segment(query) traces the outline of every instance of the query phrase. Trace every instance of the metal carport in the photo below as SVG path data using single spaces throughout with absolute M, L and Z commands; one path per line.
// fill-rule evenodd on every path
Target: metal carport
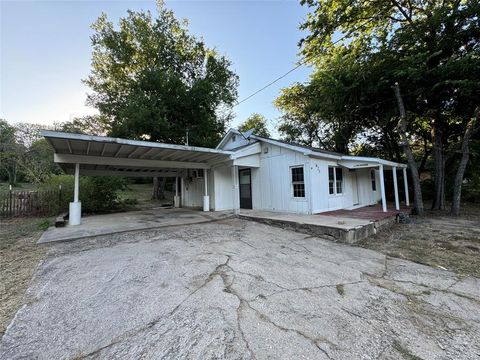
M 204 169 L 204 179 L 205 185 L 203 201 L 203 211 L 209 211 L 208 183 L 207 178 L 208 169 L 217 164 L 231 160 L 232 151 L 228 151 L 208 148 L 143 141 L 51 131 L 45 131 L 40 132 L 54 149 L 54 162 L 59 164 L 64 171 L 75 176 L 74 201 L 70 203 L 69 212 L 69 225 L 76 225 L 81 223 L 81 204 L 79 200 L 79 175 L 154 177 L 174 177 L 178 179 L 184 177 L 188 169 Z M 178 206 L 180 200 L 176 192 L 174 204 Z

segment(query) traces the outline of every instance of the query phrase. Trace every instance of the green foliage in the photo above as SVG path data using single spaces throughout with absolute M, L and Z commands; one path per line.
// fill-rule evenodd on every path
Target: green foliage
M 53 150 L 52 148 L 45 139 L 39 139 L 32 143 L 29 149 L 21 157 L 18 162 L 19 165 L 24 175 L 25 179 L 32 183 L 41 183 L 53 174 L 59 174 L 61 170 L 53 161 Z
M 229 68 L 232 64 L 223 56 L 219 56 L 216 51 L 206 47 L 202 40 L 189 34 L 186 23 L 176 19 L 172 11 L 167 10 L 161 1 L 158 6 L 158 17 L 153 18 L 150 12 L 137 12 L 129 11 L 126 17 L 120 19 L 117 27 L 103 14 L 93 25 L 94 34 L 92 38 L 93 51 L 92 58 L 92 73 L 84 82 L 94 91 L 88 98 L 88 102 L 99 109 L 100 113 L 110 120 L 110 134 L 115 136 L 173 143 L 185 143 L 187 129 L 189 133 L 189 143 L 193 145 L 214 146 L 221 137 L 229 120 L 229 109 L 236 100 L 237 94 L 238 77 Z
M 7 121 L 3 119 L 0 119 L 0 180 L 8 180 L 9 184 L 16 185 L 18 178 L 18 171 L 17 160 L 19 153 L 21 153 L 23 149 L 16 141 L 15 135 L 16 131 L 14 126 L 9 125 Z
M 38 227 L 39 229 L 44 231 L 48 229 L 52 224 L 52 223 L 51 219 L 47 218 L 42 220 L 38 223 Z
M 87 115 L 79 118 L 75 118 L 70 122 L 65 122 L 60 125 L 62 131 L 72 133 L 77 133 L 89 135 L 104 136 L 110 131 L 109 122 L 107 116 L 97 115 Z
M 257 113 L 253 113 L 239 126 L 238 131 L 245 132 L 252 129 L 254 130 L 254 134 L 260 136 L 270 138 L 270 134 L 267 127 L 267 119 L 262 115 Z
M 99 213 L 114 210 L 119 207 L 118 192 L 125 186 L 125 179 L 118 177 L 80 177 L 80 191 L 79 196 L 82 203 L 82 212 L 89 213 Z M 68 203 L 73 201 L 74 179 L 72 175 L 53 175 L 40 188 L 44 190 L 49 190 L 58 189 L 61 185 L 62 193 L 63 208 L 68 208 Z
M 480 96 L 480 49 L 477 42 L 480 37 L 480 3 L 476 1 L 450 1 L 422 0 L 400 1 L 381 0 L 365 1 L 343 0 L 304 0 L 301 2 L 312 10 L 301 28 L 309 33 L 300 41 L 301 51 L 305 61 L 316 68 L 307 84 L 296 84 L 283 91 L 275 103 L 282 113 L 279 129 L 285 138 L 344 152 L 348 151 L 400 160 L 402 156 L 396 129 L 398 112 L 392 86 L 397 81 L 400 85 L 409 117 L 409 132 L 411 145 L 420 159 L 428 152 L 431 145 L 431 131 L 434 126 L 440 129 L 445 153 L 456 151 L 466 124 L 473 115 Z

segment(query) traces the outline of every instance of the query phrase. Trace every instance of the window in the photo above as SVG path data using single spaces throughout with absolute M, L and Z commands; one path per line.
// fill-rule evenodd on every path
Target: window
M 236 141 L 236 135 L 232 135 L 232 139 L 231 137 L 233 143 L 234 142 Z
M 335 182 L 334 168 L 333 167 L 329 167 L 328 169 L 329 175 L 329 194 L 335 194 L 334 184 Z
M 304 170 L 303 166 L 299 166 L 297 167 L 292 167 L 291 170 L 291 176 L 293 193 L 293 197 L 296 198 L 304 198 L 305 196 Z
M 328 168 L 329 180 L 329 194 L 334 195 L 342 194 L 343 192 L 343 169 L 339 167 L 330 167 Z
M 376 191 L 376 177 L 375 170 L 372 169 L 371 172 L 371 177 L 372 191 Z

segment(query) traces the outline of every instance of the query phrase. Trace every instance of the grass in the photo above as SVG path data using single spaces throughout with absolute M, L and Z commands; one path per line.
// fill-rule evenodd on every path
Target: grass
M 28 183 L 18 183 L 14 186 L 12 186 L 12 190 L 24 191 L 33 190 L 37 190 L 37 186 L 38 187 L 36 184 Z M 7 182 L 0 182 L 0 192 L 7 191 L 9 190 L 9 183 Z
M 404 258 L 419 263 L 456 272 L 460 276 L 471 276 L 480 277 L 480 205 L 469 205 L 464 210 L 463 214 L 458 217 L 450 217 L 447 212 L 428 211 L 424 217 L 412 217 L 412 224 L 395 224 L 389 228 L 360 242 L 360 246 L 376 250 L 393 257 Z
M 1 220 L 0 231 L 0 276 L 1 280 L 0 295 L 0 337 L 3 333 L 16 312 L 23 302 L 23 297 L 38 264 L 44 257 L 46 253 L 46 248 L 35 244 L 44 229 L 46 229 L 51 223 L 51 219 L 41 219 L 37 218 L 29 219 L 20 218 L 22 219 Z

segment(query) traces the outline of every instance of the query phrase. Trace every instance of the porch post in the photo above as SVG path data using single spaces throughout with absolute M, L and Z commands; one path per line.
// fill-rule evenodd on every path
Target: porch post
M 409 198 L 408 185 L 407 168 L 404 167 L 403 170 L 404 187 L 405 189 L 405 197 L 406 205 L 409 206 L 410 204 Z
M 180 206 L 180 198 L 178 194 L 178 188 L 179 184 L 178 180 L 179 178 L 177 175 L 175 178 L 175 191 L 174 202 L 174 206 L 175 208 L 179 208 Z
M 397 211 L 400 210 L 399 201 L 398 189 L 397 176 L 397 167 L 393 167 L 392 169 L 394 185 L 395 201 L 395 207 Z
M 208 212 L 209 210 L 209 203 L 208 188 L 208 184 L 207 169 L 204 169 L 204 188 L 203 207 L 203 211 Z
M 69 225 L 79 225 L 81 222 L 81 203 L 79 200 L 79 180 L 80 164 L 76 162 L 75 166 L 74 183 L 74 201 L 69 203 Z
M 387 210 L 386 201 L 385 190 L 383 165 L 379 165 L 380 186 L 381 194 L 382 206 L 383 212 L 386 212 Z
M 233 198 L 233 208 L 235 216 L 240 214 L 239 188 L 238 170 L 238 166 L 234 165 L 232 165 L 232 180 L 233 184 L 232 188 L 233 194 L 232 192 Z

